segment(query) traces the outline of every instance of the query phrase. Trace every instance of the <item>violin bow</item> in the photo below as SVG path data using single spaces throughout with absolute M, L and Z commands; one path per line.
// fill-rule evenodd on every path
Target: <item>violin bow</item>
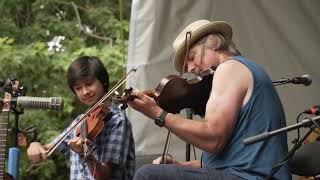
M 183 66 L 180 72 L 180 77 L 182 76 L 185 71 L 187 62 L 187 58 L 189 51 L 190 43 L 191 35 L 192 35 L 191 31 L 187 31 L 186 34 L 185 38 L 185 42 L 184 47 L 185 45 L 186 51 L 184 57 Z
M 186 33 L 185 40 L 185 45 L 184 43 L 186 50 L 184 57 L 183 66 L 180 72 L 180 77 L 182 76 L 185 71 L 186 66 L 187 56 L 189 52 L 190 43 L 191 35 L 192 35 L 191 31 L 187 31 Z M 168 153 L 169 148 L 171 139 L 171 131 L 168 130 L 168 131 L 164 148 L 161 159 L 160 164 L 165 164 L 166 162 L 167 157 L 166 159 L 166 157 Z
M 160 164 L 166 164 L 167 156 L 170 144 L 171 138 L 171 131 L 168 130 L 168 131 L 165 144 L 163 152 L 161 157 Z

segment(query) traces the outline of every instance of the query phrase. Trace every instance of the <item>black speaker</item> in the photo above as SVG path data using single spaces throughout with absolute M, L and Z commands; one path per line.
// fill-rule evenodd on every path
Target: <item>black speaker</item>
M 292 158 L 292 174 L 309 177 L 314 176 L 316 176 L 320 174 L 320 141 L 316 141 L 308 144 L 303 144 L 295 153 Z

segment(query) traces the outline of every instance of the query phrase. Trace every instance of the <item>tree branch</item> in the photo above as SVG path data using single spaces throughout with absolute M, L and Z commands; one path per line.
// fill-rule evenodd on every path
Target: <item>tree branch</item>
M 71 2 L 71 3 L 74 9 L 77 19 L 80 30 L 84 32 L 87 35 L 91 37 L 93 37 L 97 39 L 103 40 L 109 42 L 109 45 L 112 46 L 113 44 L 113 40 L 111 38 L 97 35 L 98 34 L 90 33 L 86 32 L 86 31 L 82 24 L 78 9 L 76 4 L 72 1 Z
M 55 0 L 55 2 L 59 4 L 68 5 L 72 6 L 72 2 L 66 2 Z M 87 11 L 89 9 L 78 5 L 76 5 L 78 9 L 79 9 Z

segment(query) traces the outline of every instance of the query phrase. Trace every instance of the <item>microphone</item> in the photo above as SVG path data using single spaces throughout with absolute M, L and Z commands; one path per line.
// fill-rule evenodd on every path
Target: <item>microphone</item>
M 15 106 L 23 108 L 32 109 L 46 109 L 59 111 L 63 110 L 64 104 L 64 102 L 62 98 L 60 97 L 35 97 L 23 96 L 19 96 L 17 97 L 13 97 L 11 100 L 12 104 Z M 0 102 L 2 104 L 3 104 L 3 100 L 1 97 Z
M 304 75 L 303 75 L 299 77 L 295 77 L 291 79 L 290 78 L 290 83 L 295 84 L 303 84 L 305 86 L 309 86 L 312 82 L 312 77 L 310 75 L 306 74 Z
M 314 115 L 318 115 L 316 116 L 320 115 L 320 105 L 314 105 L 313 107 L 304 111 L 303 113 Z
M 290 78 L 277 80 L 276 81 L 272 81 L 273 85 L 276 86 L 290 83 L 295 84 L 303 84 L 305 86 L 309 86 L 312 82 L 312 77 L 310 75 L 306 74 L 299 77 L 296 77 L 289 79 Z

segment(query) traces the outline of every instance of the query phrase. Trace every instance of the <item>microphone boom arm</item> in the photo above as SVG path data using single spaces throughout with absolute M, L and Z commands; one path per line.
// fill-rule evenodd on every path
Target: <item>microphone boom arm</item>
M 312 118 L 307 118 L 303 120 L 302 121 L 302 122 L 287 126 L 288 127 L 281 128 L 270 132 L 266 132 L 250 137 L 243 140 L 243 143 L 246 145 L 252 144 L 266 139 L 282 133 L 296 129 L 302 127 L 309 127 L 313 125 L 319 126 L 317 125 L 320 124 L 320 116 L 317 116 Z
M 303 120 L 299 123 L 294 124 L 274 131 L 262 133 L 258 135 L 254 136 L 248 138 L 243 140 L 243 143 L 246 145 L 252 144 L 266 139 L 281 133 L 293 130 L 302 127 L 310 127 L 309 131 L 299 140 L 282 160 L 274 166 L 272 167 L 271 171 L 267 177 L 266 176 L 265 180 L 269 180 L 274 179 L 273 176 L 295 153 L 298 148 L 300 148 L 304 141 L 311 133 L 317 127 L 319 127 L 320 120 L 320 116 L 318 116 L 311 118 L 307 118 Z

